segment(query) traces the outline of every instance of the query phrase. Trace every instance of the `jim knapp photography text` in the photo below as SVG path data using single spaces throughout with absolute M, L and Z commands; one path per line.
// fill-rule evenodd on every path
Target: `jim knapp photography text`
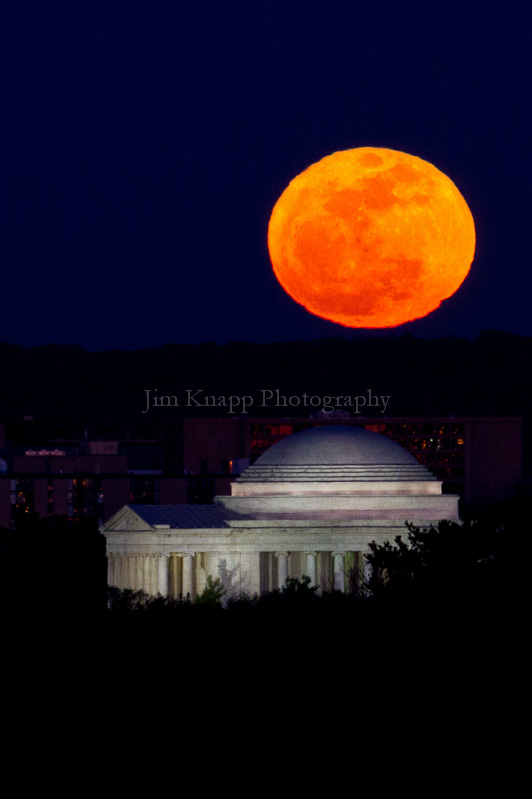
M 229 414 L 246 413 L 253 407 L 283 407 L 288 409 L 305 408 L 320 410 L 329 413 L 339 409 L 346 409 L 355 414 L 359 414 L 368 409 L 375 409 L 384 414 L 391 396 L 374 394 L 370 388 L 361 395 L 332 395 L 299 394 L 289 395 L 278 389 L 260 389 L 258 396 L 246 395 L 212 395 L 201 389 L 187 389 L 179 402 L 178 395 L 158 395 L 157 390 L 147 389 L 145 393 L 145 406 L 142 413 L 146 413 L 152 408 L 174 407 L 203 408 L 222 408 Z

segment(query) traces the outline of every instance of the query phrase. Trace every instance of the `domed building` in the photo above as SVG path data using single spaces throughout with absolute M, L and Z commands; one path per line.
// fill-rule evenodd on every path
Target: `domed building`
M 442 484 L 403 447 L 378 433 L 352 426 L 323 426 L 296 433 L 275 444 L 231 484 L 231 495 L 216 497 L 214 505 L 127 505 L 101 528 L 107 540 L 109 585 L 177 596 L 201 593 L 209 575 L 220 577 L 228 593 L 262 593 L 282 586 L 288 577 L 310 576 L 312 584 L 347 591 L 351 578 L 364 569 L 364 556 L 373 540 L 380 543 L 406 533 L 405 521 L 425 526 L 443 519 L 458 520 L 458 496 L 442 494 Z

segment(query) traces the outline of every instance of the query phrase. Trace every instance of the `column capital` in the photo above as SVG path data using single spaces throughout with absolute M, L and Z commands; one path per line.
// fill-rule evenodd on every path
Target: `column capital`
M 317 557 L 317 554 L 319 554 L 315 551 L 307 551 L 303 553 L 307 556 Z
M 172 553 L 174 554 L 178 557 L 183 558 L 190 557 L 194 557 L 196 553 L 194 552 L 175 552 L 177 553 Z
M 338 557 L 337 556 L 345 558 L 346 552 L 344 551 L 334 551 L 330 554 L 334 557 Z
M 281 557 L 287 557 L 289 556 L 289 552 L 285 551 L 275 551 L 274 554 L 274 556 L 278 558 Z

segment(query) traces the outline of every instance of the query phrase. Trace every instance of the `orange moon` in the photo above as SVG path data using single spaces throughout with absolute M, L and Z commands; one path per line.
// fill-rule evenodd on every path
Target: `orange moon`
M 453 182 L 433 165 L 415 156 L 388 149 L 365 147 L 335 153 L 310 166 L 290 183 L 274 206 L 268 228 L 268 246 L 274 271 L 280 283 L 290 296 L 312 313 L 345 326 L 369 328 L 393 327 L 429 314 L 458 289 L 468 274 L 475 252 L 475 231 L 473 217 L 465 201 Z

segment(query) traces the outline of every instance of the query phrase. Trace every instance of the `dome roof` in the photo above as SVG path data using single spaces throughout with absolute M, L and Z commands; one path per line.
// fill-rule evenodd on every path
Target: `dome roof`
M 354 426 L 325 426 L 312 428 L 285 438 L 271 447 L 256 461 L 257 465 L 358 465 L 368 464 L 381 465 L 417 464 L 415 457 L 397 443 L 382 435 Z
M 251 466 L 244 472 L 240 481 L 283 481 L 288 479 L 321 481 L 328 480 L 434 480 L 432 474 L 410 453 L 391 439 L 356 426 L 325 426 L 312 428 L 285 438 L 271 447 Z

